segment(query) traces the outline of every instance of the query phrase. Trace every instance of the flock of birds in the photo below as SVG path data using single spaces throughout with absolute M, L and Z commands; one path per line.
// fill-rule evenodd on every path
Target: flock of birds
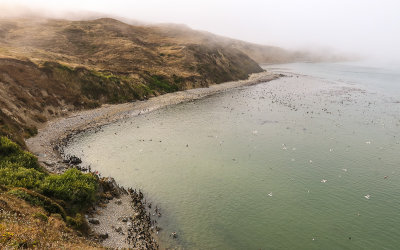
M 286 87 L 276 86 L 272 90 L 267 88 L 260 91 L 267 95 L 272 100 L 272 104 L 279 104 L 287 107 L 292 111 L 298 112 L 296 111 L 307 110 L 304 114 L 310 115 L 311 118 L 314 118 L 322 112 L 329 115 L 333 115 L 333 112 L 329 110 L 327 106 L 321 108 L 321 111 L 309 110 L 312 109 L 312 104 L 328 105 L 334 103 L 338 104 L 340 106 L 350 106 L 354 104 L 360 104 L 359 110 L 364 116 L 367 112 L 367 110 L 371 112 L 372 104 L 377 104 L 374 102 L 368 101 L 367 105 L 363 107 L 361 103 L 362 101 L 356 99 L 354 94 L 358 94 L 363 97 L 367 94 L 366 91 L 354 88 L 343 88 L 322 92 L 315 94 L 320 99 L 310 102 L 307 97 L 307 91 L 298 91 L 288 92 Z M 338 98 L 338 100 L 328 102 L 323 99 L 328 96 Z M 341 116 L 345 114 L 345 111 L 338 108 L 336 111 L 337 116 Z M 371 124 L 380 123 L 385 124 L 382 122 L 377 122 L 373 121 L 368 122 L 364 122 L 364 124 Z M 369 200 L 371 198 L 371 194 L 367 194 L 362 197 Z M 258 130 L 253 130 L 251 134 L 255 135 L 259 134 Z M 327 179 L 324 178 L 319 182 L 324 183 L 328 183 Z M 288 150 L 286 145 L 282 144 L 282 150 Z M 371 140 L 368 140 L 364 143 L 368 145 L 372 144 Z M 334 148 L 330 148 L 328 152 L 334 152 Z M 269 191 L 268 196 L 272 197 L 273 193 Z M 346 168 L 341 169 L 345 172 L 347 172 Z M 309 163 L 314 163 L 310 158 Z M 291 150 L 296 151 L 295 146 Z M 388 178 L 388 176 L 384 176 L 384 180 Z M 291 161 L 296 161 L 292 157 Z M 265 99 L 264 95 L 263 97 L 259 99 Z M 308 87 L 304 87 L 305 90 Z
M 271 111 L 281 113 L 288 119 L 285 112 L 292 112 L 301 113 L 302 119 L 323 118 L 332 121 L 336 127 L 343 127 L 341 120 L 346 114 L 346 109 L 358 104 L 357 108 L 362 114 L 366 114 L 366 110 L 371 108 L 371 105 L 364 107 L 356 100 L 351 96 L 355 93 L 362 95 L 366 94 L 356 89 L 343 88 L 333 91 L 309 93 L 309 86 L 303 85 L 297 86 L 295 91 L 288 91 L 287 86 L 280 84 L 275 85 L 271 82 L 263 86 L 256 86 L 257 92 L 251 91 L 236 92 L 232 95 L 232 99 L 241 100 L 237 107 L 233 107 L 231 102 L 224 106 L 225 111 L 235 115 L 245 115 L 249 117 L 253 116 L 255 110 L 262 112 Z M 285 144 L 282 144 L 282 149 L 296 151 L 297 147 L 289 147 Z M 259 136 L 262 132 L 253 128 L 250 133 L 255 136 Z M 261 110 L 259 106 L 266 105 L 266 100 L 270 101 L 269 105 Z M 362 199 L 371 199 L 371 194 L 365 194 Z M 322 183 L 328 183 L 327 179 L 323 178 L 319 181 Z M 366 140 L 365 144 L 369 145 L 373 144 L 371 140 Z M 273 191 L 267 193 L 267 197 L 273 197 Z M 368 124 L 377 125 L 376 121 L 369 121 Z M 313 165 L 313 159 L 308 159 L 309 163 Z M 287 109 L 278 108 L 277 110 L 276 104 Z M 332 145 L 328 152 L 334 152 Z M 261 125 L 271 122 L 261 121 Z M 347 172 L 347 168 L 343 168 L 342 171 Z M 154 140 L 154 142 L 163 142 L 160 140 Z M 223 141 L 219 141 L 219 145 L 222 145 Z M 270 123 L 278 123 L 276 120 Z M 294 157 L 290 161 L 295 162 Z M 388 179 L 388 176 L 384 176 L 384 179 Z M 367 115 L 365 120 L 370 119 Z M 189 144 L 185 144 L 188 149 Z M 310 189 L 306 191 L 310 194 Z M 144 151 L 141 148 L 139 152 Z M 232 160 L 237 161 L 234 157 Z M 309 95 L 313 95 L 312 99 Z M 371 113 L 375 112 L 371 109 Z M 146 140 L 138 140 L 143 142 Z M 363 124 L 367 124 L 365 121 Z
M 371 195 L 370 194 L 366 194 L 365 196 L 364 194 L 364 198 L 369 200 L 371 197 Z M 283 150 L 287 150 L 287 148 L 286 144 L 282 144 L 282 148 Z M 322 183 L 326 183 L 328 180 L 323 178 L 320 182 Z M 271 192 L 267 194 L 269 195 L 267 196 L 272 197 L 273 193 Z M 342 171 L 346 172 L 349 171 L 345 168 L 343 168 Z M 368 144 L 371 144 L 371 141 L 367 141 L 364 143 Z M 335 151 L 331 148 L 328 150 L 331 152 Z M 310 165 L 312 163 L 314 162 L 311 160 L 309 160 Z M 291 149 L 294 151 L 297 149 L 294 147 Z M 388 176 L 384 176 L 384 179 L 388 179 Z M 310 190 L 307 190 L 308 193 L 310 193 Z M 294 161 L 294 159 L 291 159 L 291 161 Z M 254 132 L 253 130 L 253 134 L 255 134 Z

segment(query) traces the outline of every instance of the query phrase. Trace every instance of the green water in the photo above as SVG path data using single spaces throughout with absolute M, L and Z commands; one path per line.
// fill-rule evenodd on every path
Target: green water
M 294 75 L 254 86 L 237 89 L 192 102 L 172 106 L 104 127 L 98 132 L 81 134 L 72 141 L 66 152 L 83 158 L 83 163 L 98 171 L 104 176 L 112 176 L 121 184 L 143 189 L 149 200 L 160 207 L 163 215 L 159 220 L 162 229 L 160 236 L 165 246 L 188 249 L 399 249 L 400 242 L 400 105 L 394 97 L 363 89 L 363 86 L 311 77 Z M 178 239 L 169 238 L 169 233 L 178 232 Z

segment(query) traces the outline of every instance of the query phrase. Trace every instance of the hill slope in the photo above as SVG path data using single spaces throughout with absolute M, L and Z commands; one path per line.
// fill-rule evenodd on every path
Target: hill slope
M 56 61 L 74 66 L 84 66 L 99 70 L 104 70 L 126 74 L 133 74 L 139 78 L 144 74 L 175 75 L 183 78 L 184 85 L 190 83 L 187 87 L 195 87 L 240 78 L 244 78 L 250 73 L 262 71 L 260 67 L 244 53 L 236 49 L 228 48 L 222 44 L 206 42 L 196 39 L 175 35 L 170 35 L 169 29 L 156 26 L 135 26 L 123 23 L 113 19 L 106 18 L 89 21 L 39 20 L 21 20 L 3 21 L 0 25 L 0 42 L 2 49 L 1 54 L 21 58 L 25 57 L 35 62 Z M 185 81 L 187 77 L 191 77 L 190 81 Z M 200 33 L 193 30 L 191 33 Z
M 0 135 L 9 135 L 20 144 L 24 144 L 22 138 L 35 134 L 35 128 L 50 118 L 63 115 L 72 110 L 96 107 L 104 103 L 119 103 L 144 99 L 161 94 L 174 91 L 207 86 L 227 81 L 245 79 L 249 74 L 263 71 L 257 62 L 272 63 L 295 60 L 296 55 L 279 48 L 256 45 L 211 34 L 206 32 L 196 31 L 180 25 L 130 25 L 108 17 L 89 21 L 74 21 L 47 19 L 0 19 Z

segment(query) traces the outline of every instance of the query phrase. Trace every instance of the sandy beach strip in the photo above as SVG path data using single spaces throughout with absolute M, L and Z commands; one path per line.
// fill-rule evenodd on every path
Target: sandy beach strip
M 147 100 L 128 103 L 111 105 L 107 104 L 95 109 L 73 112 L 68 116 L 55 119 L 46 123 L 43 127 L 38 129 L 38 134 L 34 137 L 27 139 L 26 142 L 28 149 L 38 157 L 39 162 L 46 166 L 47 170 L 54 173 L 62 173 L 68 166 L 62 160 L 60 156 L 58 145 L 63 141 L 75 134 L 86 130 L 115 122 L 119 120 L 144 114 L 161 108 L 167 106 L 198 99 L 218 93 L 239 87 L 248 86 L 276 79 L 283 75 L 267 72 L 263 72 L 250 75 L 248 79 L 244 80 L 229 82 L 213 85 L 207 88 L 200 88 L 170 93 L 151 98 Z
M 110 105 L 104 105 L 100 108 L 75 112 L 66 117 L 63 117 L 50 121 L 40 128 L 36 136 L 28 139 L 26 143 L 30 151 L 38 156 L 39 162 L 46 167 L 48 171 L 55 173 L 61 173 L 70 167 L 68 164 L 64 163 L 62 157 L 63 145 L 76 134 L 124 119 L 137 116 L 146 113 L 171 105 L 203 98 L 208 96 L 241 87 L 248 86 L 277 79 L 284 75 L 265 72 L 253 74 L 246 80 L 228 82 L 211 86 L 207 88 L 200 88 L 166 94 L 151 98 L 148 100 L 122 104 Z M 142 218 L 135 221 L 132 217 L 138 211 L 143 211 L 143 200 L 136 202 L 127 195 L 123 195 L 116 201 L 111 201 L 105 206 L 98 206 L 94 208 L 97 213 L 91 213 L 90 217 L 98 221 L 98 225 L 89 224 L 93 232 L 99 235 L 108 235 L 102 242 L 104 247 L 117 249 L 132 247 L 130 243 L 132 240 L 137 248 L 136 243 L 147 244 L 135 231 L 139 229 L 147 235 L 146 240 L 153 242 L 155 240 L 154 244 L 159 245 L 163 242 L 158 242 L 156 234 L 153 227 L 143 227 L 133 228 L 138 225 L 148 225 L 148 220 Z M 127 222 L 121 222 L 121 218 L 130 218 Z

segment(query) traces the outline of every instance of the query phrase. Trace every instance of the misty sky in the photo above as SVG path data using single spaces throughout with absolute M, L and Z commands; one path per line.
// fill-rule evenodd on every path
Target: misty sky
M 304 49 L 310 48 L 325 49 L 329 48 L 344 52 L 353 52 L 388 58 L 400 58 L 400 0 L 67 0 L 63 1 L 51 0 L 0 0 L 0 8 L 10 4 L 27 7 L 51 15 L 66 11 L 90 11 L 104 13 L 149 22 L 164 22 L 185 24 L 195 29 L 205 30 L 218 34 L 247 41 L 270 45 L 275 45 L 287 48 Z M 8 7 L 7 12 L 12 13 Z

